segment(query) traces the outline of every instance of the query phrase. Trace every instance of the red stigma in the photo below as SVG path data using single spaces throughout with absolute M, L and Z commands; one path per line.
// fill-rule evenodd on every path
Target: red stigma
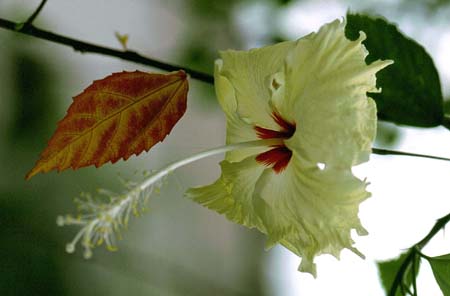
M 256 158 L 256 161 L 267 166 L 271 166 L 275 173 L 279 173 L 283 171 L 287 166 L 290 160 L 292 155 L 292 151 L 284 145 L 277 145 L 272 149 L 267 151 L 259 154 Z M 272 117 L 276 123 L 280 126 L 280 130 L 277 131 L 256 126 L 254 128 L 257 134 L 260 139 L 274 139 L 272 138 L 286 139 L 290 138 L 294 133 L 296 129 L 295 123 L 291 123 L 285 120 L 277 113 L 273 111 Z

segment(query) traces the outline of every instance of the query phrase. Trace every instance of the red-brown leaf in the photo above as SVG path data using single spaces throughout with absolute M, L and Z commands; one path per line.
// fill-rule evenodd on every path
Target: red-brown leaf
M 122 158 L 126 160 L 133 154 L 139 155 L 143 150 L 148 151 L 151 147 L 165 138 L 185 112 L 188 87 L 186 74 L 182 71 L 165 74 L 152 74 L 137 71 L 117 73 L 113 74 L 101 80 L 96 81 L 82 93 L 75 97 L 64 118 L 60 121 L 54 134 L 33 169 L 26 176 L 26 180 L 41 172 L 47 172 L 54 169 L 60 171 L 69 168 L 76 169 L 91 165 L 98 167 L 109 161 L 113 163 Z

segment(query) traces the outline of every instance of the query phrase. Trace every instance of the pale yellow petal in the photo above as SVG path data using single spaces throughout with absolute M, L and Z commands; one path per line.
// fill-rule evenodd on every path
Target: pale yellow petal
M 218 59 L 215 64 L 215 72 L 214 76 L 215 80 L 215 88 L 217 97 L 220 105 L 225 114 L 227 122 L 227 129 L 226 144 L 246 142 L 258 139 L 253 125 L 246 122 L 239 117 L 237 111 L 236 91 L 228 79 L 220 74 L 222 69 L 223 61 Z M 250 148 L 232 151 L 227 153 L 225 159 L 231 162 L 241 161 L 242 160 L 250 155 L 255 155 L 263 150 L 259 147 L 254 148 Z
M 314 257 L 324 253 L 328 253 L 338 257 L 340 252 L 344 247 L 360 254 L 354 247 L 350 233 L 353 228 L 361 235 L 366 234 L 365 229 L 361 226 L 358 216 L 359 204 L 370 195 L 365 189 L 366 183 L 354 177 L 349 169 L 338 169 L 334 167 L 326 167 L 322 170 L 315 166 L 308 165 L 306 160 L 293 156 L 289 165 L 282 173 L 276 174 L 273 170 L 256 162 L 253 156 L 237 163 L 222 161 L 222 175 L 216 182 L 210 185 L 198 188 L 193 188 L 187 191 L 187 196 L 197 202 L 226 216 L 229 220 L 251 228 L 255 227 L 269 236 L 266 244 L 270 247 L 278 242 L 303 258 L 300 270 L 311 273 L 315 275 Z
M 314 257 L 324 253 L 328 253 L 338 257 L 341 250 L 346 248 L 360 254 L 352 245 L 351 230 L 355 229 L 361 235 L 367 233 L 361 225 L 358 216 L 359 204 L 370 195 L 366 190 L 366 183 L 354 177 L 350 169 L 342 169 L 326 166 L 323 170 L 316 166 L 308 165 L 307 161 L 294 154 L 287 168 L 282 173 L 277 174 L 271 169 L 266 169 L 259 179 L 256 185 L 253 199 L 266 201 L 262 207 L 260 202 L 257 210 L 263 224 L 262 230 L 268 233 L 268 246 L 280 243 L 303 258 L 300 270 L 315 274 Z
M 278 44 L 248 51 L 237 51 L 231 50 L 221 52 L 221 57 L 223 61 L 223 66 L 220 70 L 220 75 L 228 79 L 235 91 L 237 106 L 237 112 L 240 117 L 247 122 L 254 125 L 258 125 L 265 128 L 278 129 L 278 127 L 271 117 L 273 110 L 270 105 L 271 92 L 269 88 L 272 83 L 272 75 L 282 70 L 284 61 L 288 52 L 295 46 L 295 42 L 284 42 Z
M 361 43 L 366 36 L 362 33 L 358 40 L 350 41 L 345 36 L 345 23 L 337 20 L 322 27 L 318 33 L 311 34 L 298 40 L 295 48 L 288 53 L 283 71 L 278 73 L 281 95 L 275 93 L 271 100 L 273 104 L 286 120 L 295 122 L 297 129 L 293 137 L 286 143 L 289 148 L 301 152 L 304 157 L 315 163 L 326 163 L 331 165 L 348 167 L 368 160 L 376 129 L 376 107 L 373 101 L 367 97 L 366 93 L 376 91 L 376 73 L 380 70 L 392 63 L 392 61 L 378 61 L 366 66 L 365 59 L 368 53 Z
M 265 168 L 262 164 L 257 163 L 254 157 L 250 157 L 240 162 L 233 162 L 224 161 L 221 163 L 222 173 L 221 177 L 214 183 L 207 186 L 189 189 L 186 193 L 186 196 L 201 204 L 206 207 L 226 216 L 230 220 L 239 224 L 244 225 L 250 228 L 261 225 L 260 220 L 256 215 L 255 204 L 253 200 L 253 194 L 255 185 Z

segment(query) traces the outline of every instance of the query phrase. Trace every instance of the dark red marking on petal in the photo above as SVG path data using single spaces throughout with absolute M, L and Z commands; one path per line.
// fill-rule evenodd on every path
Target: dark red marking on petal
M 274 148 L 268 151 L 264 152 L 260 154 L 256 157 L 256 161 L 267 166 L 272 167 L 275 173 L 279 173 L 283 171 L 287 166 L 290 160 L 292 155 L 292 151 L 284 145 L 276 145 L 278 146 L 273 146 Z M 273 112 L 272 117 L 276 123 L 280 126 L 280 130 L 277 131 L 256 126 L 254 128 L 258 137 L 261 139 L 271 139 L 275 138 L 284 139 L 288 139 L 295 133 L 296 127 L 295 123 L 291 123 L 283 119 L 277 112 Z
M 282 131 L 283 131 L 291 136 L 293 135 L 296 129 L 296 125 L 295 123 L 291 123 L 285 120 L 281 117 L 281 115 L 276 112 L 272 112 L 272 117 L 275 121 L 282 129 Z
M 284 138 L 282 139 L 291 137 L 286 133 L 282 131 L 277 131 L 260 127 L 259 126 L 255 126 L 254 128 L 257 134 L 257 136 L 261 139 Z
M 290 150 L 286 147 L 284 147 L 286 150 L 283 154 L 274 165 L 272 168 L 275 172 L 276 173 L 281 173 L 287 166 L 292 156 L 292 151 Z
M 296 127 L 295 123 L 291 123 L 283 119 L 278 113 L 274 112 L 273 111 L 272 116 L 272 117 L 276 123 L 280 126 L 280 130 L 276 131 L 276 130 L 267 129 L 262 127 L 256 126 L 254 128 L 256 132 L 258 137 L 261 139 L 266 139 L 281 138 L 285 139 L 289 138 L 295 133 Z
M 271 166 L 273 170 L 277 173 L 282 172 L 287 166 L 292 155 L 292 151 L 285 146 L 278 146 L 268 151 L 264 152 L 260 154 L 256 157 L 256 161 L 263 164 L 267 166 Z

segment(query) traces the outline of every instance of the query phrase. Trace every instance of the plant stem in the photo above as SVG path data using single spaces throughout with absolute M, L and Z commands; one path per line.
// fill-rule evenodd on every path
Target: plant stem
M 30 24 L 26 26 L 0 18 L 0 28 L 2 28 L 49 41 L 60 44 L 72 47 L 76 51 L 84 53 L 95 53 L 115 57 L 140 64 L 157 68 L 167 71 L 177 71 L 181 69 L 188 73 L 193 78 L 213 85 L 214 80 L 212 75 L 177 65 L 167 63 L 143 56 L 134 51 L 122 51 L 82 41 L 40 29 Z
M 415 264 L 416 256 L 421 254 L 420 252 L 426 245 L 438 232 L 444 228 L 446 224 L 450 221 L 450 213 L 445 216 L 437 220 L 435 224 L 427 235 L 420 241 L 414 245 L 408 250 L 408 254 L 399 269 L 393 282 L 388 295 L 391 296 L 395 296 L 399 286 L 402 285 L 403 279 L 406 271 L 412 264 L 412 268 L 415 268 Z M 412 280 L 413 284 L 413 287 L 415 287 L 415 276 Z M 415 270 L 412 271 L 415 273 Z

